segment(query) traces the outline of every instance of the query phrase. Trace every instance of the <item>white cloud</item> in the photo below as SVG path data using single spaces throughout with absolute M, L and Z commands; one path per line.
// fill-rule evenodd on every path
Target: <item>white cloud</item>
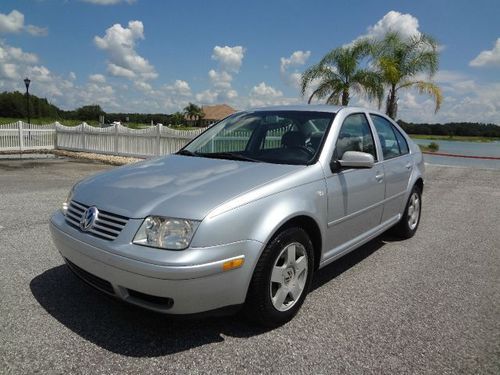
M 38 62 L 38 58 L 36 54 L 24 52 L 21 48 L 13 47 L 0 40 L 0 80 L 21 80 L 23 75 L 27 75 L 29 66 Z
M 126 3 L 131 4 L 135 2 L 137 0 L 82 0 L 82 1 L 93 4 L 98 5 L 113 5 L 121 3 Z
M 40 27 L 32 25 L 27 25 L 26 27 L 26 31 L 33 36 L 47 36 L 48 34 L 48 28 L 46 27 Z
M 218 93 L 212 90 L 208 89 L 199 93 L 195 96 L 197 101 L 203 104 L 211 104 L 215 103 L 218 97 Z
M 76 80 L 77 77 L 75 73 L 71 71 L 69 74 L 69 79 L 72 80 Z
M 222 69 L 223 70 L 231 72 L 238 72 L 241 66 L 244 57 L 245 49 L 241 46 L 237 46 L 231 47 L 227 46 L 221 47 L 216 45 L 213 50 L 212 59 L 218 61 Z
M 25 31 L 34 36 L 44 36 L 48 35 L 48 30 L 49 29 L 32 25 L 24 25 L 24 14 L 16 10 L 12 10 L 9 14 L 0 13 L 0 33 L 19 33 Z
M 49 83 L 52 79 L 50 70 L 44 66 L 34 66 L 29 68 L 28 69 L 28 75 L 31 79 L 33 81 L 44 83 Z
M 291 54 L 289 58 L 281 57 L 280 62 L 280 72 L 282 80 L 288 85 L 297 89 L 299 89 L 301 84 L 301 74 L 296 68 L 293 72 L 289 72 L 289 68 L 294 68 L 305 65 L 311 54 L 311 51 L 305 51 L 297 50 Z
M 5 63 L 0 65 L 0 79 L 5 78 L 11 80 L 19 79 L 20 77 L 17 71 L 17 68 L 15 64 L 9 63 Z
M 244 108 L 251 107 L 258 107 L 274 105 L 284 105 L 295 104 L 299 102 L 299 98 L 288 98 L 283 96 L 283 92 L 271 86 L 266 84 L 265 82 L 261 82 L 250 90 L 249 96 L 240 100 L 240 107 Z
M 402 37 L 407 38 L 416 35 L 420 35 L 418 19 L 410 14 L 404 14 L 391 10 L 381 19 L 375 25 L 368 27 L 368 32 L 365 36 L 377 39 L 382 39 L 387 32 L 398 32 Z
M 136 77 L 136 75 L 132 70 L 125 68 L 122 67 L 112 63 L 108 63 L 107 71 L 112 75 L 118 77 L 122 77 L 130 79 L 132 79 Z
M 186 96 L 190 96 L 191 94 L 191 89 L 187 81 L 181 80 L 177 80 L 173 83 L 175 84 L 165 86 L 165 89 L 170 93 L 176 95 Z
M 107 52 L 108 58 L 108 72 L 112 75 L 131 79 L 148 80 L 157 78 L 157 74 L 154 67 L 144 58 L 137 53 L 135 49 L 136 40 L 144 39 L 144 28 L 141 21 L 130 21 L 127 28 L 122 27 L 120 24 L 116 24 L 107 29 L 104 37 L 94 36 L 94 42 L 97 47 Z
M 311 51 L 304 51 L 298 50 L 294 52 L 288 58 L 282 57 L 281 58 L 280 70 L 281 72 L 285 72 L 290 66 L 299 66 L 304 65 L 307 61 L 311 54 Z
M 201 92 L 195 95 L 196 100 L 202 104 L 212 104 L 218 102 L 230 102 L 238 97 L 237 91 L 232 88 L 233 75 L 237 74 L 242 64 L 245 52 L 245 48 L 241 46 L 230 47 L 228 46 L 223 47 L 215 46 L 211 57 L 219 63 L 219 68 L 209 70 L 208 75 L 212 87 Z
M 261 82 L 261 83 L 253 87 L 250 92 L 250 95 L 256 97 L 275 98 L 284 96 L 283 95 L 283 93 L 279 90 L 276 89 L 271 86 L 266 85 L 265 82 Z
M 106 79 L 104 75 L 100 74 L 92 74 L 90 75 L 89 76 L 89 81 L 95 83 L 105 83 L 106 81 Z
M 500 38 L 498 38 L 492 50 L 487 50 L 480 52 L 478 56 L 476 56 L 472 61 L 468 64 L 473 67 L 494 66 L 500 66 Z
M 0 33 L 17 33 L 22 31 L 24 27 L 24 15 L 20 12 L 16 10 L 12 10 L 9 14 L 4 14 L 0 13 Z
M 215 87 L 221 89 L 230 89 L 231 87 L 232 76 L 228 73 L 224 71 L 218 72 L 212 69 L 208 72 L 210 80 L 214 86 Z
M 4 42 L 0 40 L 0 62 L 13 61 L 20 64 L 24 63 L 28 64 L 32 64 L 38 62 L 38 58 L 36 54 L 24 52 L 21 48 L 13 47 L 8 45 Z
M 136 88 L 141 91 L 145 94 L 151 94 L 153 93 L 153 89 L 151 85 L 149 83 L 142 81 L 137 81 L 133 83 L 135 87 Z

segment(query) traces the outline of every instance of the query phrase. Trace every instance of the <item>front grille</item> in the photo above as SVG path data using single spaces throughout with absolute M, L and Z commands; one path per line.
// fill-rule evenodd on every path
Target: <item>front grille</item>
M 94 287 L 110 294 L 114 294 L 114 290 L 112 286 L 109 282 L 94 275 L 82 269 L 67 259 L 65 260 L 69 267 L 73 272 L 77 276 L 89 284 Z
M 85 232 L 97 237 L 108 240 L 114 240 L 120 233 L 127 223 L 129 219 L 123 216 L 104 211 L 99 211 L 97 218 L 91 228 Z M 85 211 L 89 206 L 83 204 L 72 200 L 69 205 L 66 215 L 66 219 L 67 223 L 80 230 L 80 222 Z

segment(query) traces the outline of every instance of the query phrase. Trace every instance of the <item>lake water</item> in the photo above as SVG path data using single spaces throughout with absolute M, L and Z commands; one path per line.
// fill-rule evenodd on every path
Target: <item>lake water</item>
M 450 141 L 414 139 L 417 144 L 427 145 L 433 141 L 439 145 L 439 152 L 459 155 L 474 156 L 483 156 L 500 157 L 500 142 L 472 142 Z M 425 154 L 424 157 L 425 162 L 432 164 L 436 164 L 458 166 L 462 166 L 494 169 L 500 169 L 500 160 L 491 160 L 475 159 L 455 157 L 450 157 Z

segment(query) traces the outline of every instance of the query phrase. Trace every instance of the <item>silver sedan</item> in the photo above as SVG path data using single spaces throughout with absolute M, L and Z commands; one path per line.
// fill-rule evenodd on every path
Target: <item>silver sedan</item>
M 389 229 L 402 238 L 411 238 L 416 231 L 420 220 L 424 167 L 421 151 L 395 122 L 376 111 L 352 107 L 318 106 L 284 106 L 239 112 L 214 125 L 175 154 L 119 168 L 85 179 L 74 186 L 62 208 L 52 216 L 50 226 L 54 242 L 71 270 L 90 285 L 121 300 L 166 314 L 186 314 L 243 309 L 251 319 L 263 325 L 276 326 L 287 322 L 298 312 L 306 297 L 315 271 L 353 250 Z

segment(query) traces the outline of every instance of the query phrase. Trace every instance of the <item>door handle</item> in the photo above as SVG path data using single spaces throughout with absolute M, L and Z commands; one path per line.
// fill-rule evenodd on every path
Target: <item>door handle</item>
M 380 173 L 376 175 L 375 176 L 376 180 L 379 182 L 381 182 L 382 181 L 384 177 L 384 173 Z
M 406 169 L 411 169 L 412 165 L 411 161 L 409 164 L 408 162 L 405 166 Z

